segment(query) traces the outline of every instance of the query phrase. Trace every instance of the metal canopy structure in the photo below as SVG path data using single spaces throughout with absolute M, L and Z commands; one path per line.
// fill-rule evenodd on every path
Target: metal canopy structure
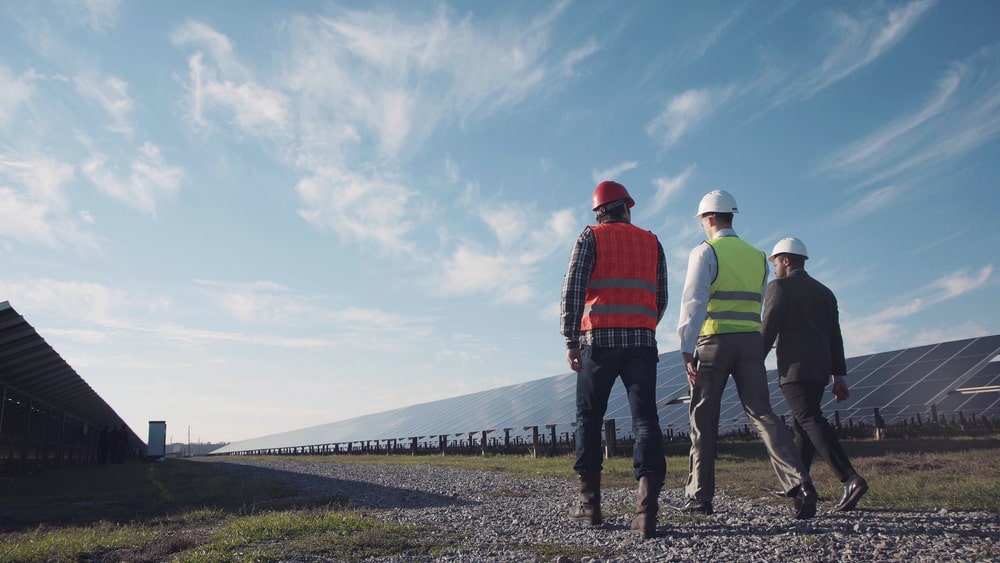
M 0 302 L 0 437 L 0 460 L 23 467 L 28 464 L 45 465 L 95 460 L 98 446 L 101 429 L 120 426 L 127 431 L 129 444 L 134 448 L 142 447 L 143 443 L 118 415 L 36 331 L 7 301 Z
M 232 443 L 211 453 L 216 454 L 252 453 L 319 446 L 386 441 L 411 442 L 446 436 L 524 436 L 542 427 L 553 435 L 575 430 L 575 373 L 568 373 L 533 381 Z M 1000 414 L 1000 392 L 970 392 L 1000 386 L 1000 334 L 848 358 L 847 364 L 851 398 L 837 404 L 831 393 L 823 409 L 828 414 L 836 411 L 845 423 L 875 425 L 875 408 L 889 425 L 922 415 L 968 412 L 988 416 Z M 657 392 L 661 427 L 670 435 L 689 433 L 688 386 L 680 352 L 660 354 Z M 749 427 L 733 384 L 727 385 L 720 413 L 720 433 L 726 433 Z M 627 433 L 632 419 L 623 385 L 616 385 L 609 401 L 606 420 L 616 420 L 616 428 Z M 772 405 L 777 414 L 790 415 L 777 382 L 775 369 L 768 374 Z

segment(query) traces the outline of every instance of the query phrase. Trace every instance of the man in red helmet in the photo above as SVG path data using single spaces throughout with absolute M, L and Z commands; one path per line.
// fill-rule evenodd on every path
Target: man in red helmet
M 561 332 L 566 340 L 568 365 L 577 373 L 576 397 L 577 413 L 575 470 L 580 476 L 580 500 L 569 512 L 573 520 L 593 526 L 601 525 L 600 488 L 603 454 L 601 447 L 603 420 L 614 381 L 620 377 L 627 390 L 635 439 L 634 454 L 634 476 L 638 483 L 636 515 L 630 526 L 645 538 L 656 536 L 658 497 L 665 478 L 666 464 L 656 402 L 656 366 L 658 358 L 655 330 L 667 307 L 667 269 L 663 249 L 655 235 L 631 224 L 630 209 L 635 203 L 623 185 L 612 181 L 603 181 L 594 189 L 593 202 L 597 225 L 586 227 L 576 240 L 564 280 L 561 307 Z

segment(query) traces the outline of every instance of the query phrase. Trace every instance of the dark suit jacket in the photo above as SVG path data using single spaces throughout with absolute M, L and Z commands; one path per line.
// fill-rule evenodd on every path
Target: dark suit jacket
M 783 278 L 771 280 L 767 288 L 761 329 L 765 354 L 769 351 L 777 338 L 777 351 L 779 382 L 816 381 L 828 382 L 831 375 L 846 375 L 846 364 L 843 341 L 840 327 L 837 301 L 832 291 L 802 270 L 794 270 Z

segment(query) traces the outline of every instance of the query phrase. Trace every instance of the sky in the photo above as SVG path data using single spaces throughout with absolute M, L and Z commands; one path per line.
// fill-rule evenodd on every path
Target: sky
M 688 252 L 705 237 L 694 215 L 701 196 L 715 188 L 732 192 L 741 208 L 733 226 L 741 237 L 767 252 L 781 237 L 798 236 L 811 251 L 807 269 L 838 295 L 848 356 L 999 332 L 1000 92 L 1000 3 L 984 1 L 550 2 L 327 2 L 45 0 L 0 3 L 0 301 L 8 301 L 142 439 L 151 420 L 167 420 L 167 441 L 237 441 L 566 373 L 565 350 L 558 320 L 562 280 L 574 240 L 592 219 L 590 193 L 605 178 L 622 182 L 636 201 L 632 222 L 655 233 L 666 250 L 671 303 L 657 333 L 661 353 L 678 349 L 676 326 Z

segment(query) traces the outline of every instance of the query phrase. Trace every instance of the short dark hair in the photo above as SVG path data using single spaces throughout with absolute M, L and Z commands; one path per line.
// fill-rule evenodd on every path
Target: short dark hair
M 715 217 L 721 223 L 728 225 L 732 225 L 734 214 L 730 212 L 710 212 L 703 215 L 711 215 Z
M 782 255 L 788 258 L 790 266 L 794 269 L 803 269 L 805 262 L 806 258 L 801 255 L 792 253 L 783 253 Z
M 603 223 L 616 220 L 628 219 L 629 208 L 625 200 L 619 200 L 602 206 L 596 210 L 596 216 L 598 223 Z

